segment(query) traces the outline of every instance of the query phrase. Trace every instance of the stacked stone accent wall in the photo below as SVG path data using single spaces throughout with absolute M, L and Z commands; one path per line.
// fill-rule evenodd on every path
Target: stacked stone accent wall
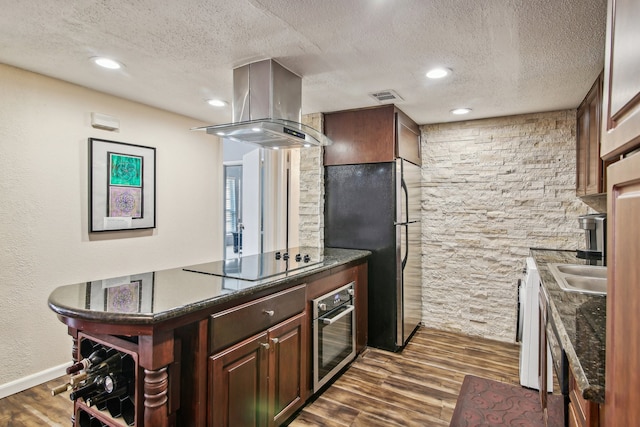
M 324 246 L 324 183 L 323 148 L 314 148 L 301 149 L 300 156 L 300 214 L 299 230 L 300 246 L 320 247 Z M 303 123 L 308 126 L 321 131 L 323 130 L 323 115 L 319 113 L 303 115 Z
M 514 341 L 516 333 L 517 279 L 521 278 L 530 247 L 573 249 L 584 246 L 584 234 L 578 227 L 577 216 L 594 212 L 575 195 L 576 155 L 575 110 L 568 110 L 481 120 L 422 126 L 423 178 L 422 204 L 423 278 L 423 323 L 429 327 L 456 331 L 509 342 Z

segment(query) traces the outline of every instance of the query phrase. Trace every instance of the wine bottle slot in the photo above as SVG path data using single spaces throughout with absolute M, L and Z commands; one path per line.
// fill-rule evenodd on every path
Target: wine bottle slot
M 70 383 L 66 383 L 56 387 L 51 390 L 51 395 L 54 396 L 55 396 L 61 393 L 66 392 L 70 387 L 71 389 L 71 385 Z
M 97 365 L 91 367 L 86 371 L 90 375 L 103 375 L 109 373 L 120 373 L 122 369 L 122 353 L 116 353 Z
M 130 397 L 120 400 L 121 406 L 121 415 L 126 424 L 130 426 L 134 425 L 135 419 L 135 406 L 133 402 Z
M 106 424 L 102 423 L 99 419 L 83 411 L 80 411 L 79 415 L 77 420 L 80 427 L 106 427 Z
M 92 418 L 87 412 L 81 411 L 80 410 L 77 420 L 80 427 L 90 427 L 91 425 L 91 418 Z
M 95 408 L 100 411 L 107 411 L 113 419 L 118 419 L 130 426 L 134 425 L 136 410 L 134 402 L 136 370 L 136 361 L 132 355 L 83 338 L 80 343 L 80 355 L 82 359 L 67 368 L 67 372 L 70 376 L 68 384 L 63 384 L 52 389 L 52 396 L 68 390 L 70 399 L 74 401 L 82 399 L 87 406 Z M 95 410 L 79 410 L 76 421 L 78 426 L 85 427 L 106 427 L 100 416 L 92 414 Z
M 93 352 L 86 358 L 83 359 L 69 367 L 66 371 L 67 374 L 72 374 L 79 371 L 88 369 L 89 368 L 100 363 L 106 359 L 107 355 L 107 351 L 102 347 Z
M 118 399 L 110 399 L 106 401 L 107 409 L 112 417 L 114 418 L 118 418 L 122 416 L 122 408 L 121 401 Z
M 106 402 L 104 401 L 99 402 L 95 403 L 95 407 L 100 411 L 105 411 L 107 410 L 106 406 Z
M 93 352 L 102 347 L 104 347 L 102 345 L 94 342 L 86 338 L 84 338 L 80 340 L 79 349 L 80 358 L 85 358 Z
M 88 376 L 86 372 L 81 372 L 81 373 L 74 375 L 72 375 L 69 379 L 69 384 L 74 387 L 80 384 L 81 382 L 86 380 Z
M 104 391 L 108 393 L 112 393 L 113 391 L 118 389 L 122 387 L 127 387 L 130 382 L 129 378 L 122 375 L 115 375 L 111 374 L 106 376 L 104 382 Z
M 103 392 L 96 395 L 90 396 L 86 401 L 86 405 L 91 406 L 98 405 L 102 403 L 107 403 L 111 399 L 115 399 L 127 395 L 128 391 L 126 385 L 110 393 Z
M 87 399 L 90 396 L 101 391 L 104 387 L 105 377 L 96 377 L 93 381 L 81 387 L 76 388 L 75 390 L 71 392 L 69 396 L 71 400 L 76 400 L 79 398 Z

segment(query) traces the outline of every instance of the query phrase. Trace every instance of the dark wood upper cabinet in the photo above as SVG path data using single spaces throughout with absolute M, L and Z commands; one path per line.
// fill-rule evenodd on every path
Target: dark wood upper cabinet
M 600 136 L 602 92 L 602 74 L 600 74 L 589 91 L 577 110 L 576 153 L 577 164 L 576 173 L 576 195 L 581 196 L 595 195 L 607 191 L 604 184 L 603 163 L 600 157 Z
M 640 145 L 640 71 L 640 56 L 637 42 L 640 38 L 640 2 L 634 1 L 609 0 L 608 5 L 603 98 L 603 119 L 601 149 L 601 155 L 603 159 L 611 159 Z
M 325 114 L 324 123 L 326 135 L 334 142 L 325 148 L 324 157 L 324 165 L 337 165 L 388 162 L 400 157 L 419 165 L 421 164 L 420 145 L 420 133 L 418 125 L 405 114 L 392 104 L 379 107 L 343 111 Z
M 417 165 L 421 165 L 421 155 L 420 132 L 418 125 L 414 122 L 405 114 L 401 111 L 396 109 L 396 156 L 408 160 Z

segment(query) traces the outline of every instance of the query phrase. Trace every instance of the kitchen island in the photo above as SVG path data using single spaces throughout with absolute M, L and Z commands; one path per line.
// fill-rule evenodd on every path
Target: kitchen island
M 255 375 L 270 376 L 268 384 L 260 379 L 249 379 L 227 393 L 245 393 L 256 398 L 255 419 L 259 424 L 278 425 L 305 403 L 311 395 L 311 299 L 350 283 L 355 283 L 356 350 L 361 351 L 366 344 L 367 258 L 370 252 L 357 250 L 300 248 L 291 253 L 291 258 L 282 254 L 276 259 L 288 267 L 275 271 L 268 267 L 274 255 L 268 254 L 269 261 L 252 262 L 252 277 L 237 278 L 243 258 L 138 274 L 58 287 L 49 296 L 49 306 L 67 326 L 73 340 L 72 360 L 79 361 L 97 348 L 115 350 L 134 365 L 130 377 L 129 395 L 115 411 L 103 406 L 91 406 L 81 399 L 74 401 L 74 419 L 76 425 L 90 424 L 94 421 L 111 426 L 127 424 L 140 426 L 205 425 L 223 425 L 230 408 L 221 408 L 219 402 L 230 401 L 239 396 L 214 396 L 221 372 L 214 372 L 219 356 L 242 344 L 257 342 L 255 358 L 263 372 L 254 371 Z M 296 259 L 294 254 L 313 252 L 310 260 Z
M 569 412 L 579 406 L 584 425 L 594 425 L 585 420 L 592 418 L 596 422 L 600 417 L 598 410 L 604 402 L 605 378 L 606 310 L 606 295 L 591 294 L 565 291 L 561 289 L 549 267 L 550 264 L 586 264 L 585 260 L 577 258 L 575 251 L 552 250 L 532 248 L 530 252 L 537 265 L 542 287 L 548 298 L 547 317 L 547 336 L 552 335 L 556 336 L 559 342 L 551 337 L 549 344 L 559 382 L 563 393 L 568 393 L 574 406 L 569 408 Z M 568 363 L 569 372 L 563 373 L 563 366 Z M 566 356 L 566 362 L 558 360 Z

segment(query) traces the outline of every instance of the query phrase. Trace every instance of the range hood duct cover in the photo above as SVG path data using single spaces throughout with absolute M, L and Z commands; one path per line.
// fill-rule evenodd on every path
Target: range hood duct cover
M 270 59 L 248 64 L 233 70 L 233 99 L 232 103 L 233 123 L 204 127 L 207 133 L 217 135 L 223 138 L 250 143 L 270 148 L 291 148 L 328 145 L 332 142 L 320 132 L 301 123 L 301 101 L 302 79 L 274 60 Z

